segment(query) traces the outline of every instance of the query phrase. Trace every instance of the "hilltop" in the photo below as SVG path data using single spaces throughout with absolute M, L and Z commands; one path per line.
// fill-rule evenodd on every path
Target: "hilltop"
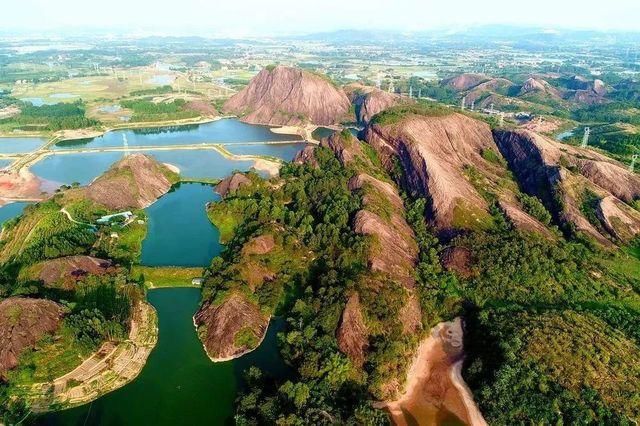
M 282 66 L 266 67 L 254 77 L 245 88 L 230 98 L 224 105 L 223 110 L 228 113 L 239 115 L 243 121 L 256 124 L 283 125 L 297 125 L 309 123 L 320 125 L 328 125 L 338 123 L 348 113 L 350 105 L 349 100 L 342 89 L 338 88 L 326 77 L 296 68 Z

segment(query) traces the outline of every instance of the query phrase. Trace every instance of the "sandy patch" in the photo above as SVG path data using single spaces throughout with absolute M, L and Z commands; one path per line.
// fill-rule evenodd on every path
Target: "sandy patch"
M 180 168 L 172 164 L 168 163 L 164 163 L 162 164 L 168 168 L 168 169 L 177 174 L 180 174 L 181 171 Z
M 77 129 L 73 130 L 61 130 L 54 135 L 58 136 L 61 140 L 66 140 L 89 139 L 98 137 L 104 134 L 104 131 L 100 130 L 90 129 Z
M 42 200 L 46 195 L 43 191 L 43 181 L 24 167 L 23 169 L 16 171 L 0 172 L 0 203 L 5 203 L 9 201 L 16 201 L 20 200 L 31 201 Z
M 474 426 L 486 426 L 487 424 L 475 404 L 471 393 L 462 378 L 460 371 L 464 355 L 463 342 L 462 320 L 457 317 L 454 321 L 441 323 L 432 329 L 430 334 L 420 345 L 415 358 L 408 372 L 404 393 L 397 400 L 385 403 L 394 424 L 403 426 L 412 424 L 425 425 L 436 425 L 446 421 L 457 421 Z
M 278 176 L 280 168 L 283 165 L 279 162 L 263 159 L 256 159 L 254 162 L 253 167 L 256 171 L 260 171 L 265 172 L 271 177 Z

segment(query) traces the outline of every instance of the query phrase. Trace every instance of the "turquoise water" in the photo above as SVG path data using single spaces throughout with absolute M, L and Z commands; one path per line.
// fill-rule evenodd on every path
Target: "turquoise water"
M 286 161 L 291 161 L 299 151 L 307 145 L 302 143 L 293 143 L 291 144 L 284 144 L 270 145 L 266 144 L 260 145 L 249 145 L 237 144 L 225 146 L 225 149 L 234 154 L 239 155 L 262 155 L 276 157 Z
M 8 166 L 13 163 L 14 160 L 10 159 L 0 159 L 0 169 L 4 168 Z
M 217 201 L 220 197 L 213 190 L 213 186 L 195 183 L 179 185 L 145 210 L 148 216 L 148 227 L 147 238 L 143 241 L 141 264 L 149 266 L 208 266 L 213 258 L 220 252 L 219 233 L 209 220 L 206 213 L 206 203 Z
M 212 150 L 188 150 L 183 151 L 160 151 L 150 152 L 155 158 L 162 162 L 170 163 L 178 167 L 182 176 L 188 178 L 224 178 L 236 170 L 248 171 L 252 166 L 254 161 L 234 161 L 226 159 L 216 151 Z
M 22 214 L 22 213 L 26 206 L 30 205 L 32 203 L 24 202 L 14 202 L 0 207 L 0 226 L 4 224 L 5 222 Z
M 0 153 L 4 154 L 17 153 L 21 153 L 30 152 L 35 150 L 41 147 L 45 142 L 45 140 L 40 138 L 32 138 L 28 137 L 20 138 L 10 138 L 0 137 Z
M 55 155 L 51 155 L 31 166 L 30 170 L 35 174 L 43 179 L 62 184 L 69 184 L 76 182 L 84 185 L 89 183 L 98 176 L 105 172 L 114 163 L 123 157 L 124 152 L 110 152 L 106 153 L 86 153 Z
M 235 119 L 223 119 L 205 124 L 165 127 L 151 129 L 119 130 L 108 132 L 101 136 L 92 139 L 63 141 L 55 145 L 55 149 L 117 147 L 124 146 L 125 141 L 130 146 L 170 145 L 227 142 L 231 143 L 238 142 L 301 140 L 298 135 L 282 135 L 271 132 L 270 127 L 247 124 Z

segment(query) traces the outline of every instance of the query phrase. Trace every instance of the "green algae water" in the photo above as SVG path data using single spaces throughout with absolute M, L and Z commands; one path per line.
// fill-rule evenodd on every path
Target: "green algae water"
M 194 327 L 192 317 L 198 308 L 201 296 L 199 287 L 153 289 L 146 296 L 158 313 L 159 340 L 136 380 L 86 405 L 44 415 L 34 419 L 34 423 L 42 425 L 220 425 L 233 423 L 234 402 L 242 382 L 242 372 L 253 365 L 277 377 L 285 375 L 287 370 L 278 352 L 276 335 L 283 329 L 284 320 L 273 320 L 261 345 L 254 351 L 234 361 L 214 363 L 207 357 Z M 183 265 L 206 266 L 221 249 L 218 231 L 206 218 L 205 203 L 218 199 L 210 185 L 182 184 L 148 208 L 149 224 L 148 234 L 143 245 L 142 264 L 156 266 Z
M 285 368 L 277 352 L 276 335 L 282 328 L 282 322 L 275 322 L 271 325 L 263 342 L 259 348 L 237 360 L 221 363 L 212 363 L 206 355 L 192 323 L 192 316 L 197 310 L 200 300 L 200 290 L 196 288 L 163 288 L 148 291 L 148 300 L 157 310 L 159 322 L 159 340 L 141 373 L 133 382 L 86 405 L 46 415 L 36 420 L 39 425 L 222 425 L 231 422 L 234 414 L 234 402 L 244 369 L 253 364 L 275 375 L 284 374 Z

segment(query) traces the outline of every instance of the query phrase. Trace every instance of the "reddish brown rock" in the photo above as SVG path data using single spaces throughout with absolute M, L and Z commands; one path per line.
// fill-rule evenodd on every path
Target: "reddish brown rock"
M 525 130 L 515 131 L 495 131 L 495 139 L 497 144 L 516 176 L 520 184 L 526 192 L 537 195 L 551 210 L 555 210 L 562 221 L 569 224 L 577 230 L 590 236 L 603 245 L 610 246 L 610 241 L 584 217 L 580 209 L 582 194 L 586 189 L 597 194 L 604 199 L 611 195 L 627 203 L 640 198 L 640 177 L 630 172 L 618 162 L 591 150 L 564 145 L 550 139 Z
M 452 271 L 465 278 L 473 277 L 473 256 L 471 250 L 465 247 L 455 246 L 454 247 L 450 247 L 442 251 L 440 255 L 440 260 L 444 268 L 448 271 Z
M 121 210 L 147 207 L 169 191 L 177 178 L 171 175 L 175 175 L 167 166 L 156 161 L 153 157 L 142 154 L 132 154 L 125 157 L 114 165 L 105 173 L 84 189 L 86 197 L 112 210 Z
M 59 286 L 65 289 L 73 289 L 76 282 L 83 279 L 88 275 L 102 275 L 116 272 L 116 268 L 112 266 L 111 261 L 87 256 L 70 256 L 46 261 L 34 267 L 40 270 L 38 276 L 47 286 Z
M 445 80 L 443 80 L 443 84 L 457 91 L 465 91 L 470 89 L 489 79 L 487 76 L 480 74 L 465 73 Z
M 330 125 L 340 122 L 348 112 L 350 103 L 344 92 L 335 86 L 325 77 L 295 68 L 281 66 L 277 66 L 271 69 L 267 67 L 251 80 L 248 86 L 230 98 L 224 105 L 224 112 L 240 115 L 243 121 L 258 124 L 283 125 L 297 125 L 309 123 L 321 125 Z
M 261 255 L 269 253 L 275 246 L 275 241 L 273 235 L 269 234 L 265 234 L 254 238 L 247 242 L 244 246 L 242 250 L 242 255 Z
M 352 293 L 348 300 L 342 315 L 336 334 L 339 349 L 349 357 L 355 365 L 362 366 L 369 346 L 368 339 L 368 331 L 364 321 L 358 293 Z
M 636 236 L 640 234 L 640 213 L 630 207 L 614 196 L 608 196 L 599 201 L 597 212 L 598 217 L 608 232 L 620 241 L 627 242 L 631 240 Z
M 405 172 L 405 185 L 412 194 L 432 199 L 429 218 L 435 226 L 441 229 L 456 227 L 472 227 L 477 222 L 481 222 L 489 216 L 487 203 L 465 176 L 465 168 L 470 165 L 487 174 L 496 174 L 496 167 L 482 157 L 483 150 L 496 150 L 490 128 L 487 124 L 460 114 L 432 116 L 412 115 L 397 123 L 383 126 L 376 124 L 368 126 L 365 130 L 365 138 L 378 153 L 388 171 L 392 171 L 395 166 L 395 157 L 399 160 Z
M 393 93 L 389 93 L 373 87 L 365 86 L 358 84 L 353 84 L 346 87 L 346 92 L 355 108 L 356 120 L 358 124 L 366 124 L 370 121 L 372 117 L 380 112 L 400 103 L 413 102 L 412 100 L 402 98 L 398 95 Z
M 224 179 L 217 184 L 215 188 L 216 192 L 223 197 L 227 196 L 228 194 L 236 191 L 243 186 L 247 185 L 251 183 L 250 179 L 241 173 L 234 173 L 234 174 Z
M 265 336 L 270 319 L 262 313 L 259 307 L 240 294 L 235 293 L 230 295 L 219 305 L 213 305 L 209 302 L 202 306 L 194 317 L 194 322 L 198 329 L 199 334 L 208 355 L 213 361 L 223 361 L 235 358 L 256 348 Z
M 63 315 L 63 307 L 50 300 L 13 297 L 0 301 L 0 376 L 18 365 L 18 360 L 21 353 L 26 349 L 33 347 L 44 335 L 55 332 L 58 328 Z
M 296 154 L 293 160 L 294 163 L 299 164 L 307 164 L 313 167 L 318 167 L 318 163 L 315 157 L 314 153 L 316 147 L 312 145 L 308 145 Z

